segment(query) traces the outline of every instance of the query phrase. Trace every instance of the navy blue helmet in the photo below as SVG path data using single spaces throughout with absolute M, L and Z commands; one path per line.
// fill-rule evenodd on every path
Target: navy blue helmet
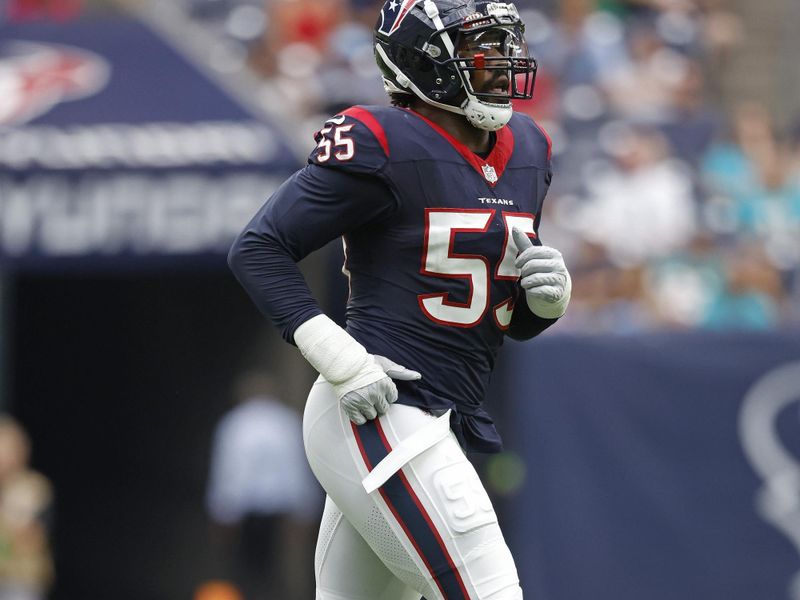
M 479 0 L 390 0 L 384 4 L 375 29 L 375 54 L 387 91 L 394 94 L 413 94 L 431 105 L 466 116 L 473 126 L 487 130 L 497 130 L 507 123 L 512 113 L 511 99 L 531 99 L 536 73 L 536 62 L 530 55 L 524 35 L 524 25 L 514 4 Z

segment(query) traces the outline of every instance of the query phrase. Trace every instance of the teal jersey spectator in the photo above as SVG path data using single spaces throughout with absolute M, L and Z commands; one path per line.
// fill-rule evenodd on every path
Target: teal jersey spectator
M 766 294 L 755 292 L 748 292 L 741 294 L 734 294 L 726 293 L 718 295 L 709 306 L 703 317 L 702 327 L 715 330 L 732 329 L 766 330 L 776 326 L 779 314 L 777 308 L 772 300 Z

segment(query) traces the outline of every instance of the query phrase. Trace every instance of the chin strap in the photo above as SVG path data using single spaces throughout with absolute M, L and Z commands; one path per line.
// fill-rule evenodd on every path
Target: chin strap
M 478 99 L 467 92 L 468 101 L 464 110 L 464 114 L 472 125 L 477 128 L 489 131 L 497 131 L 506 125 L 510 119 L 513 113 L 513 108 L 511 104 L 503 105 L 486 103 Z

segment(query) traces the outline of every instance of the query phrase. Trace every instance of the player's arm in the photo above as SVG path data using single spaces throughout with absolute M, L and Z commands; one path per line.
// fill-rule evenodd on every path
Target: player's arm
M 229 266 L 256 305 L 279 328 L 285 340 L 296 345 L 307 360 L 330 383 L 352 421 L 359 425 L 387 411 L 389 404 L 397 399 L 397 390 L 391 379 L 418 379 L 421 375 L 393 363 L 387 359 L 370 355 L 362 345 L 322 312 L 295 262 L 344 233 L 366 223 L 384 218 L 395 210 L 393 197 L 385 184 L 377 178 L 361 176 L 312 164 L 295 174 L 276 191 L 234 242 L 228 257 Z
M 358 175 L 339 170 L 325 168 L 312 164 L 297 172 L 279 187 L 270 199 L 265 203 L 235 240 L 229 252 L 228 263 L 233 272 L 260 311 L 275 324 L 286 341 L 293 343 L 295 332 L 302 323 L 322 312 L 312 295 L 296 263 L 306 256 L 344 233 L 372 220 L 379 220 L 393 213 L 394 201 L 386 185 L 376 177 Z
M 381 168 L 381 147 L 370 147 L 371 139 L 348 122 L 347 137 L 318 138 L 320 144 L 311 157 L 310 164 L 287 180 L 265 204 L 235 241 L 228 256 L 230 267 L 256 305 L 280 330 L 285 340 L 295 344 L 310 363 L 330 383 L 352 421 L 358 424 L 385 412 L 398 395 L 391 378 L 416 380 L 420 375 L 382 358 L 370 355 L 365 348 L 323 313 L 310 291 L 296 264 L 303 257 L 344 233 L 391 216 L 397 207 L 395 198 L 384 181 L 375 175 Z M 336 156 L 334 141 L 350 140 Z M 365 158 L 359 162 L 354 153 L 365 152 Z

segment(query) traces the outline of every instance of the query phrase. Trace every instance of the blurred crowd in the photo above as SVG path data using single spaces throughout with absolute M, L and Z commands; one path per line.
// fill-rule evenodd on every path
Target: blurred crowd
M 738 102 L 726 95 L 721 77 L 745 34 L 745 25 L 726 0 L 522 0 L 517 4 L 527 25 L 526 36 L 539 65 L 534 99 L 515 106 L 536 118 L 553 137 L 555 176 L 541 230 L 543 241 L 563 250 L 574 277 L 574 300 L 559 332 L 625 332 L 670 328 L 770 328 L 800 320 L 800 126 L 778 130 L 764 102 Z M 352 104 L 387 103 L 372 55 L 371 33 L 381 2 L 365 0 L 186 0 L 190 13 L 246 49 L 250 67 L 263 76 L 264 98 L 300 124 L 296 131 L 311 132 L 328 116 Z
M 730 53 L 743 36 L 743 23 L 718 0 L 669 0 L 601 2 L 561 1 L 557 20 L 537 14 L 526 33 L 543 68 L 531 112 L 548 127 L 554 139 L 556 175 L 543 225 L 543 240 L 565 251 L 575 280 L 574 301 L 559 331 L 624 332 L 664 328 L 765 329 L 800 320 L 797 308 L 800 257 L 800 136 L 779 135 L 764 103 L 729 101 L 720 78 Z
M 748 39 L 750 23 L 734 10 L 746 4 L 737 0 L 517 0 L 530 47 L 539 64 L 534 99 L 515 106 L 534 117 L 552 136 L 555 175 L 540 232 L 544 242 L 563 250 L 574 278 L 573 303 L 557 332 L 626 332 L 667 328 L 764 329 L 800 322 L 800 127 L 783 118 L 777 123 L 768 108 L 775 90 L 758 90 L 748 98 L 735 94 L 724 79 L 736 73 L 736 50 Z M 247 68 L 259 76 L 258 99 L 290 126 L 299 148 L 311 147 L 312 134 L 327 117 L 353 104 L 387 104 L 373 56 L 372 31 L 382 0 L 179 0 L 185 14 L 223 40 L 229 51 L 211 56 L 212 67 L 229 72 Z M 736 76 L 751 77 L 744 69 Z

